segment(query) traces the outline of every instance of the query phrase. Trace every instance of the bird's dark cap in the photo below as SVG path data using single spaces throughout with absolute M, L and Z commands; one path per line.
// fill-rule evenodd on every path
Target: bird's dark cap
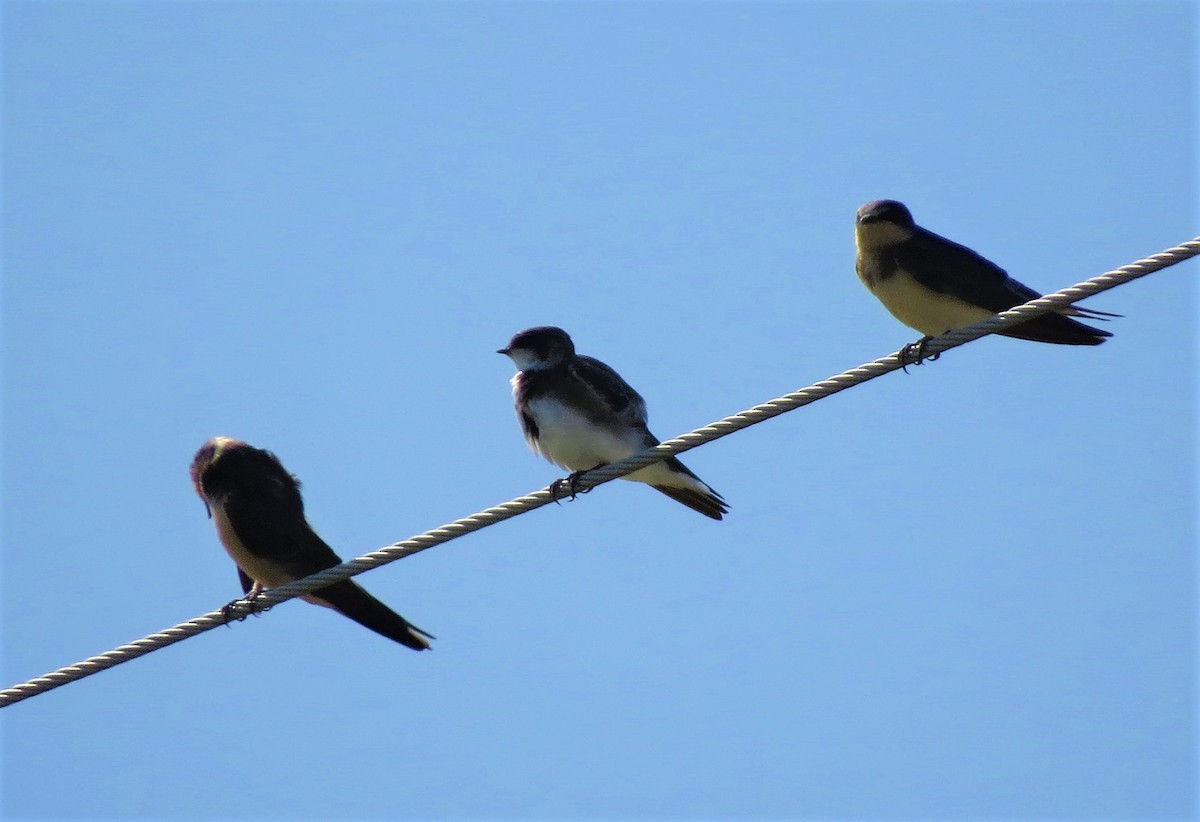
M 243 442 L 227 436 L 216 436 L 207 441 L 197 452 L 190 467 L 190 474 L 195 490 L 208 508 L 208 501 L 203 488 L 203 477 L 205 470 L 215 463 L 226 450 L 247 445 Z
M 518 349 L 532 351 L 542 355 L 547 355 L 553 352 L 565 352 L 567 356 L 574 356 L 574 345 L 569 335 L 563 329 L 552 326 L 541 326 L 527 329 L 515 334 L 506 348 L 498 350 L 498 353 L 509 355 L 513 351 Z
M 868 223 L 887 222 L 906 227 L 910 227 L 914 225 L 912 214 L 904 204 L 895 200 L 877 200 L 868 203 L 859 208 L 857 212 L 857 222 L 861 224 Z

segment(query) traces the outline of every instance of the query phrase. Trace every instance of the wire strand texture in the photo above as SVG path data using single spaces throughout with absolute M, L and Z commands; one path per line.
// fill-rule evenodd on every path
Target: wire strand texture
M 513 499 L 304 578 L 263 592 L 253 600 L 241 599 L 215 610 L 90 658 L 0 691 L 0 709 L 168 646 L 317 589 L 464 536 L 558 501 L 549 489 L 542 489 Z M 901 368 L 905 363 L 901 350 L 676 437 L 626 459 L 581 474 L 574 487 L 579 494 L 651 464 L 731 434 Z M 924 347 L 924 357 L 931 357 L 1037 316 L 1065 306 L 1200 255 L 1200 236 L 1177 246 L 1003 312 L 983 322 L 931 339 Z

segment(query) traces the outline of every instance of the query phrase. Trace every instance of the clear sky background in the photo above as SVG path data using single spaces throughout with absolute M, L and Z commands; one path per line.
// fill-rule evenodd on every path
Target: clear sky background
M 493 352 L 530 325 L 558 324 L 645 394 L 654 431 L 664 439 L 893 351 L 916 337 L 871 297 L 853 273 L 853 212 L 869 199 L 902 199 L 924 226 L 977 249 L 1041 292 L 1063 287 L 1184 241 L 1196 233 L 1196 7 L 1186 2 L 1034 3 L 43 3 L 4 4 L 4 681 L 8 686 L 216 608 L 240 593 L 235 572 L 186 477 L 190 458 L 207 437 L 223 433 L 275 451 L 304 482 L 310 521 L 344 557 L 358 555 L 551 483 L 561 472 L 526 450 L 510 405 L 511 362 Z M 619 482 L 359 577 L 367 588 L 439 639 L 433 653 L 413 654 L 326 610 L 297 601 L 3 710 L 3 812 L 8 818 L 137 817 L 663 818 L 1186 817 L 1195 809 L 1195 261 L 1089 300 L 1088 306 L 1125 314 L 1101 348 L 1065 348 L 992 337 L 689 453 L 684 460 L 732 503 L 730 517 L 716 524 L 638 484 Z

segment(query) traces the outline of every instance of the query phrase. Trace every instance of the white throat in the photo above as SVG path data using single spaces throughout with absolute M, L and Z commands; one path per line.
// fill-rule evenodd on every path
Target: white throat
M 542 370 L 551 367 L 552 363 L 537 357 L 533 352 L 523 349 L 516 349 L 509 352 L 508 355 L 519 371 L 531 371 Z

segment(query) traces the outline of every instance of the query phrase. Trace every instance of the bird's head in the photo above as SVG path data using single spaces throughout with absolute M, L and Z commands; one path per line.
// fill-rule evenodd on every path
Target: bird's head
M 234 448 L 245 447 L 246 443 L 230 437 L 218 436 L 207 441 L 196 454 L 190 468 L 190 475 L 195 489 L 205 505 L 211 517 L 211 510 L 208 497 L 204 489 L 203 478 L 206 471 L 220 459 L 223 454 Z
M 910 211 L 903 203 L 893 200 L 878 200 L 867 203 L 858 209 L 856 217 L 856 239 L 860 248 L 892 245 L 901 242 L 911 237 L 915 229 L 915 223 Z
M 496 352 L 509 356 L 520 371 L 544 369 L 557 365 L 574 356 L 575 352 L 573 342 L 566 332 L 557 327 L 545 326 L 528 329 L 520 332 L 513 337 L 508 346 Z

